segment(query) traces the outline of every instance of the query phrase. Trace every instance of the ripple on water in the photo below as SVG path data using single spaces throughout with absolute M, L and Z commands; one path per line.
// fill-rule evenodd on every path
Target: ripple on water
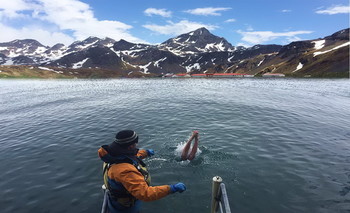
M 0 90 L 2 104 L 0 108 L 0 125 L 3 134 L 0 138 L 0 172 L 0 205 L 3 213 L 16 212 L 99 212 L 102 201 L 101 184 L 102 163 L 97 156 L 97 150 L 101 145 L 111 143 L 117 131 L 125 128 L 136 129 L 140 138 L 139 147 L 155 149 L 156 155 L 146 160 L 151 172 L 153 185 L 171 184 L 183 181 L 189 189 L 185 193 L 173 195 L 159 201 L 145 204 L 144 212 L 203 212 L 208 212 L 211 179 L 218 174 L 224 179 L 233 211 L 238 212 L 347 212 L 350 204 L 348 197 L 350 189 L 349 150 L 350 115 L 347 111 L 350 86 L 348 81 L 276 79 L 181 79 L 145 80 L 117 79 L 119 80 L 69 81 L 1 81 Z M 192 130 L 200 130 L 199 150 L 194 161 L 180 161 L 181 149 Z

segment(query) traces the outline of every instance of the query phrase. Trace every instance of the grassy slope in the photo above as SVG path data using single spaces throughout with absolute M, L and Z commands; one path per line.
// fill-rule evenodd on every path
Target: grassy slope
M 53 70 L 53 71 L 46 70 L 31 66 L 8 66 L 2 65 L 0 68 L 0 78 L 37 78 L 48 79 L 52 78 L 56 79 L 65 78 L 109 78 L 130 77 L 140 77 L 147 76 L 152 77 L 155 75 L 146 75 L 139 72 L 130 72 L 133 70 L 126 70 L 122 71 L 118 70 L 98 69 L 71 69 L 53 68 L 49 68 Z

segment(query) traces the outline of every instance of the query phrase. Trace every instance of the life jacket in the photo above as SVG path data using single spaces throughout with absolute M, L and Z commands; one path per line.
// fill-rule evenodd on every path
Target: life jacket
M 134 205 L 137 199 L 128 192 L 121 183 L 114 180 L 109 179 L 108 175 L 108 171 L 109 169 L 113 164 L 126 163 L 132 164 L 144 177 L 144 179 L 149 186 L 151 182 L 151 177 L 147 169 L 146 165 L 140 158 L 136 158 L 136 160 L 133 159 L 129 157 L 126 157 L 112 163 L 104 163 L 103 166 L 103 173 L 104 183 L 111 197 L 120 204 L 126 207 L 130 207 Z

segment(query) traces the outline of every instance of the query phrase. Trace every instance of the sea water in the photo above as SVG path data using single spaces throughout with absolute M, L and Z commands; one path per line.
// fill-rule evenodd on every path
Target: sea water
M 170 195 L 160 200 L 143 204 L 143 212 L 183 212 L 210 212 L 211 180 L 215 175 L 221 176 L 226 186 L 232 212 L 330 212 L 350 212 L 350 80 L 304 79 L 114 79 L 110 80 L 0 80 L 0 211 L 5 213 L 46 212 L 54 213 L 69 212 L 99 212 L 102 204 L 102 163 L 97 155 L 98 148 L 113 141 L 117 131 L 124 129 L 134 129 L 139 135 L 139 148 L 154 149 L 155 155 L 146 160 L 152 177 L 152 186 L 182 182 L 186 184 L 187 191 Z M 199 151 L 193 161 L 180 161 L 181 148 L 194 130 L 198 130 L 200 136 Z

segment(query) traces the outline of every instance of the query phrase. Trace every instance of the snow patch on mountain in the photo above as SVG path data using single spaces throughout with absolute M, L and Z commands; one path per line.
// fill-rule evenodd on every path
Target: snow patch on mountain
M 234 55 L 228 58 L 228 62 L 232 62 L 232 60 L 234 57 Z
M 39 66 L 38 68 L 43 70 L 52 71 L 54 70 L 46 67 L 43 67 Z
M 58 50 L 54 52 L 52 52 L 48 54 L 44 54 L 44 58 L 45 57 L 50 60 L 52 61 L 55 60 L 62 58 L 64 56 L 70 54 L 66 52 L 66 49 L 60 49 L 62 50 Z
M 110 48 L 110 50 L 114 52 L 118 57 L 121 57 L 121 51 L 117 51 L 113 49 L 115 48 Z
M 13 62 L 12 58 L 8 58 L 10 59 L 7 59 L 5 63 L 1 65 L 14 65 L 14 60 Z
M 128 65 L 134 68 L 138 68 L 138 66 L 132 64 L 124 60 L 124 57 L 121 57 L 121 61 L 126 65 Z
M 205 46 L 205 50 L 209 51 L 213 50 L 220 51 L 225 51 L 225 47 L 223 43 L 224 42 L 220 42 L 219 44 L 214 43 L 208 44 Z
M 56 71 L 56 70 L 45 67 L 41 67 L 39 66 L 38 68 L 43 70 L 50 71 L 60 74 L 64 73 L 62 72 L 64 71 Z
M 166 57 L 161 59 L 160 59 L 154 62 L 154 66 L 157 67 L 159 67 L 159 63 L 166 60 L 168 58 Z
M 264 62 L 265 58 L 263 59 L 258 63 L 257 67 L 258 67 Z
M 162 50 L 165 50 L 170 52 L 177 56 L 185 56 L 186 54 L 190 54 L 194 52 L 192 52 L 190 53 L 182 51 L 182 50 L 173 49 L 169 47 L 164 47 L 166 48 L 162 48 Z
M 304 65 L 300 62 L 299 63 L 296 68 L 293 72 L 295 72 L 303 68 Z
M 146 74 L 151 74 L 147 71 L 150 70 L 148 68 L 152 63 L 153 62 L 149 62 L 148 64 L 142 66 L 138 66 L 142 69 L 143 69 L 143 73 Z
M 79 62 L 75 63 L 72 65 L 72 69 L 78 69 L 82 67 L 83 65 L 89 58 L 87 58 Z
M 15 57 L 19 56 L 20 54 L 15 52 L 14 50 L 10 50 L 9 54 L 7 56 L 12 58 Z
M 123 53 L 121 54 L 127 55 L 131 57 L 137 57 L 137 53 L 148 50 L 146 49 L 137 49 L 133 50 L 127 50 L 119 51 L 120 53 L 118 54 Z
M 350 42 L 347 42 L 343 44 L 338 46 L 326 51 L 315 52 L 314 54 L 314 58 L 316 56 L 330 52 L 340 48 L 345 47 L 349 45 L 350 45 Z
M 109 48 L 113 47 L 114 43 L 109 43 L 105 45 L 105 46 Z
M 44 47 L 39 47 L 31 54 L 33 55 L 45 53 L 44 52 L 48 49 Z
M 317 50 L 322 49 L 325 45 L 325 40 L 319 40 L 317 41 L 316 41 L 311 42 L 315 44 L 315 47 L 313 47 Z
M 200 70 L 201 68 L 199 63 L 195 63 L 195 64 L 188 66 L 185 67 L 187 72 L 188 73 L 192 71 L 193 70 Z
M 86 49 L 92 46 L 98 42 L 98 40 L 96 41 L 88 44 L 82 45 L 77 45 L 76 48 L 78 49 L 82 49 L 80 50 L 85 49 Z

